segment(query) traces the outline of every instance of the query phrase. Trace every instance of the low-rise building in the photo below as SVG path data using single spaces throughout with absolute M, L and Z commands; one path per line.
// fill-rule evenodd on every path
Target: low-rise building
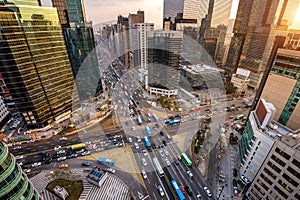
M 99 170 L 92 170 L 87 176 L 87 181 L 96 186 L 101 187 L 102 185 L 105 181 L 108 176 L 107 173 L 102 171 L 103 170 L 97 169 Z
M 240 68 L 238 68 L 236 74 L 233 74 L 231 80 L 231 81 L 233 84 L 237 89 L 236 93 L 237 92 L 240 95 L 244 95 L 246 94 L 248 85 L 250 81 L 249 76 L 251 71 Z

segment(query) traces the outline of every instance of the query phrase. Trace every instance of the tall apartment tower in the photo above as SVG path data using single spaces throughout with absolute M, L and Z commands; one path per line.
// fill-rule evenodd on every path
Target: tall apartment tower
M 299 119 L 300 113 L 300 102 L 299 104 L 300 94 L 300 51 L 296 50 L 279 48 L 277 52 L 271 68 L 270 72 L 267 77 L 267 79 L 262 91 L 261 98 L 263 98 L 267 101 L 272 103 L 276 107 L 277 111 L 274 117 L 274 121 L 275 120 L 291 129 L 295 130 L 300 129 L 300 123 Z
M 22 113 L 28 125 L 41 127 L 59 118 L 65 113 L 71 109 L 72 103 L 72 95 L 74 80 L 63 36 L 56 9 L 48 7 L 40 7 L 38 1 L 15 1 L 11 0 L 10 2 L 2 0 L 0 18 L 0 23 L 1 27 L 0 34 L 1 39 L 0 42 L 0 72 L 10 93 L 10 97 L 18 111 Z
M 97 56 L 95 46 L 95 42 L 93 30 L 92 26 L 92 22 L 87 22 L 85 13 L 84 4 L 83 0 L 52 0 L 52 5 L 57 8 L 61 25 L 62 25 L 65 42 L 67 46 L 68 53 L 70 60 L 73 72 L 74 77 L 77 83 L 77 88 L 80 100 L 85 100 L 91 97 L 97 96 L 99 92 L 103 91 L 102 85 L 100 80 L 100 75 Z M 98 84 L 97 89 L 94 89 L 92 85 L 91 87 L 86 79 L 92 80 L 93 84 Z M 82 69 L 80 72 L 80 67 Z
M 0 143 L 0 183 L 1 187 L 0 188 L 0 199 L 21 199 L 36 200 L 41 199 L 36 189 L 35 189 L 25 173 L 23 173 L 21 167 L 16 163 L 16 159 L 13 155 L 9 153 L 7 146 L 5 146 L 1 141 Z
M 144 11 L 139 11 L 141 10 L 137 11 L 137 14 L 131 14 L 131 12 L 128 16 L 129 26 L 129 28 L 133 28 L 133 25 L 137 23 L 144 23 Z
M 252 182 L 249 188 L 246 193 L 249 198 L 254 200 L 265 199 L 285 199 L 296 200 L 300 199 L 300 172 L 300 136 L 299 131 L 292 132 L 282 137 L 276 141 L 267 156 L 259 170 L 255 178 Z
M 261 0 L 240 0 L 234 27 L 233 32 L 234 36 L 232 38 L 225 66 L 226 72 L 231 76 L 236 70 L 239 67 L 250 70 L 251 72 L 249 77 L 250 81 L 249 86 L 255 89 L 257 89 L 261 80 L 269 60 L 271 54 L 274 41 L 278 29 L 282 29 L 287 26 L 282 26 L 284 21 L 283 16 L 285 12 L 288 0 L 274 0 L 276 1 L 268 0 L 269 1 Z

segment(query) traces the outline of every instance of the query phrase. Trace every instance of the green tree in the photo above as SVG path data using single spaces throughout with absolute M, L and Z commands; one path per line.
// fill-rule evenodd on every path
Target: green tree
M 224 84 L 226 92 L 226 94 L 232 94 L 236 92 L 237 88 L 237 87 L 234 86 L 232 82 L 225 82 Z

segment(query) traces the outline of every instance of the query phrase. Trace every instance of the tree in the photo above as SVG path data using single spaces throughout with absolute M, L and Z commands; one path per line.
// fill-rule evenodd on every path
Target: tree
M 226 94 L 232 94 L 236 92 L 237 88 L 237 87 L 234 86 L 232 82 L 225 82 L 224 84 L 226 92 Z

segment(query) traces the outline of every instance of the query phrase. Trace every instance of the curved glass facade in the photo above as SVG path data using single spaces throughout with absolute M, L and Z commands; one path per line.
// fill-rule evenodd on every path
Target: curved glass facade
M 28 200 L 35 200 L 40 199 L 38 192 L 34 189 L 32 185 L 28 180 L 27 176 L 23 173 L 21 167 L 15 163 L 15 158 L 8 152 L 8 148 L 2 143 L 0 143 L 0 199 L 11 200 L 17 199 Z

